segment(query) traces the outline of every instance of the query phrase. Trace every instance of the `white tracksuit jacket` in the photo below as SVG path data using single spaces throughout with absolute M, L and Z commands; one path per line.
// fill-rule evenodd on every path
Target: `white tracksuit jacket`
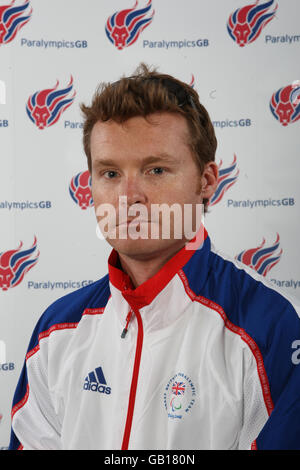
M 233 260 L 226 259 L 212 248 L 207 232 L 202 248 L 193 251 L 183 248 L 153 277 L 133 290 L 129 277 L 118 267 L 118 255 L 113 249 L 108 261 L 109 273 L 101 280 L 63 297 L 50 306 L 41 317 L 32 336 L 13 402 L 10 449 L 234 449 L 300 449 L 300 367 L 292 357 L 296 340 L 300 341 L 300 323 L 296 307 L 255 271 Z M 121 337 L 126 325 L 127 333 Z

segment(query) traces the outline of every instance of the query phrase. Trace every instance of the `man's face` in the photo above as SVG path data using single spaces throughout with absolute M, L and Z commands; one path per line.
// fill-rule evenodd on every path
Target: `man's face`
M 180 248 L 186 241 L 184 235 L 178 240 L 175 227 L 183 227 L 184 204 L 189 204 L 193 209 L 194 220 L 196 204 L 202 204 L 201 187 L 206 184 L 205 172 L 201 175 L 188 144 L 188 124 L 182 116 L 165 112 L 152 114 L 145 119 L 141 117 L 134 117 L 121 124 L 112 121 L 96 123 L 91 135 L 92 179 L 92 193 L 98 222 L 104 219 L 104 213 L 100 216 L 99 208 L 104 204 L 109 204 L 116 209 L 116 237 L 107 236 L 107 241 L 121 254 L 145 260 L 165 249 Z M 169 211 L 169 221 L 170 236 L 165 239 L 165 222 L 162 212 L 152 212 L 153 207 L 159 207 L 162 203 L 170 207 L 174 204 L 182 208 L 181 217 L 172 215 L 176 212 Z M 130 237 L 129 225 L 136 234 L 138 230 L 148 234 L 147 238 Z M 120 197 L 127 202 L 125 214 L 132 214 L 124 217 L 120 207 Z M 138 215 L 143 221 L 139 227 L 133 225 L 132 220 Z M 131 211 L 141 205 L 147 211 Z M 151 238 L 151 233 L 157 233 L 158 229 L 159 237 Z M 194 224 L 193 231 L 197 228 Z

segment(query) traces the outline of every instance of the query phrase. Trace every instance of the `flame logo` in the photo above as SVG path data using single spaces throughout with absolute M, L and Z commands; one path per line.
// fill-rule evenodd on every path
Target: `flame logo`
M 244 47 L 246 44 L 250 44 L 258 38 L 262 31 L 266 26 L 275 16 L 278 5 L 278 3 L 274 7 L 275 0 L 272 0 L 259 4 L 259 0 L 254 3 L 238 9 L 231 14 L 227 23 L 227 29 L 230 36 L 240 47 Z M 274 5 L 273 11 L 271 9 Z
M 138 0 L 136 2 L 133 8 L 116 12 L 107 19 L 105 30 L 107 37 L 118 50 L 121 50 L 135 43 L 141 33 L 152 21 L 154 14 L 154 9 L 151 16 L 146 18 L 147 13 L 152 9 L 152 0 L 149 0 L 145 8 L 137 9 L 138 4 Z
M 265 247 L 265 237 L 262 242 L 258 247 L 245 250 L 235 257 L 239 261 L 245 264 L 253 269 L 261 275 L 266 276 L 269 271 L 279 262 L 282 254 L 282 248 L 279 253 L 275 254 L 279 247 L 279 243 L 280 239 L 278 232 L 277 237 L 274 243 L 269 247 Z
M 189 87 L 190 85 L 193 89 L 195 85 L 195 77 L 193 73 L 192 76 L 190 83 L 189 82 Z
M 2 253 L 0 253 L 0 289 L 5 291 L 16 286 L 21 283 L 26 273 L 31 269 L 37 264 L 40 252 L 36 252 L 37 244 L 37 240 L 35 236 L 33 245 L 28 250 L 22 250 L 23 243 L 21 241 L 18 248 L 14 250 L 10 250 Z
M 225 168 L 221 169 L 223 163 L 222 159 L 218 165 L 219 173 L 217 184 L 217 189 L 212 197 L 209 202 L 209 207 L 213 206 L 220 202 L 224 195 L 233 184 L 235 184 L 239 174 L 239 169 L 237 169 L 237 158 L 234 154 L 234 158 L 230 166 Z M 232 174 L 236 171 L 235 175 Z
M 19 6 L 14 6 L 16 0 L 12 0 L 9 5 L 0 6 L 0 44 L 6 44 L 12 41 L 15 37 L 20 29 L 30 20 L 32 12 L 32 8 L 25 12 L 29 6 L 29 0 L 25 0 L 23 4 Z
M 86 210 L 88 207 L 92 207 L 94 205 L 91 190 L 91 177 L 89 171 L 84 171 L 86 172 L 81 172 L 74 176 L 71 181 L 69 187 L 69 192 L 74 202 L 79 205 L 82 210 Z
M 293 123 L 299 119 L 300 119 L 300 86 L 298 81 L 298 85 L 294 84 L 290 85 L 280 88 L 277 92 L 273 93 L 272 97 L 270 101 L 270 108 L 273 115 L 283 126 L 287 126 L 288 124 Z
M 72 97 L 66 98 L 73 88 L 73 78 L 72 76 L 66 88 L 59 90 L 58 88 L 59 82 L 57 79 L 56 85 L 50 89 L 46 89 L 36 92 L 28 98 L 26 109 L 28 115 L 30 119 L 39 129 L 43 129 L 47 127 L 51 126 L 57 122 L 63 112 L 73 103 L 76 92 L 74 91 Z

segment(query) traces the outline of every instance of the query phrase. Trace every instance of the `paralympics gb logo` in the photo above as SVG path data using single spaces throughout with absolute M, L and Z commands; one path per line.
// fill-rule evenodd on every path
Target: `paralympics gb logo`
M 265 247 L 265 238 L 263 238 L 262 244 L 257 247 L 245 250 L 239 254 L 234 258 L 255 270 L 260 275 L 266 276 L 271 269 L 280 261 L 283 249 L 276 253 L 279 248 L 280 242 L 280 238 L 277 232 L 277 237 L 274 243 L 270 247 Z
M 221 160 L 218 166 L 219 173 L 217 182 L 217 186 L 216 190 L 214 194 L 209 201 L 208 207 L 211 207 L 219 203 L 222 199 L 225 193 L 229 188 L 235 184 L 239 175 L 239 169 L 237 169 L 237 158 L 234 154 L 234 158 L 230 166 L 226 167 L 227 168 L 222 168 L 223 161 Z
M 1 253 L 0 254 L 0 289 L 5 291 L 16 286 L 21 283 L 26 273 L 31 269 L 37 264 L 40 252 L 36 252 L 37 246 L 37 240 L 35 236 L 33 245 L 27 250 L 22 250 L 23 242 L 20 242 L 19 246 L 16 250 L 11 250 Z
M 271 0 L 260 4 L 258 0 L 254 3 L 240 8 L 234 11 L 230 16 L 227 23 L 227 29 L 230 36 L 240 47 L 243 47 L 247 44 L 254 42 L 259 36 L 264 28 L 275 16 L 278 5 L 275 0 Z
M 280 88 L 278 91 L 274 92 L 270 101 L 270 108 L 273 115 L 282 125 L 286 127 L 287 125 L 295 122 L 300 119 L 300 81 L 296 81 L 291 85 Z
M 154 9 L 150 17 L 146 17 L 152 7 L 152 0 L 149 0 L 145 8 L 137 9 L 138 4 L 138 0 L 136 0 L 134 7 L 130 9 L 126 9 L 116 12 L 107 19 L 105 30 L 107 37 L 118 50 L 121 50 L 135 43 L 141 33 L 152 21 L 154 14 Z
M 31 121 L 41 130 L 53 125 L 57 122 L 63 112 L 73 103 L 76 94 L 76 90 L 68 99 L 67 96 L 73 89 L 73 78 L 72 76 L 66 88 L 62 89 L 58 89 L 59 82 L 58 79 L 54 88 L 41 90 L 36 92 L 28 98 L 26 109 L 28 115 Z
M 30 20 L 32 12 L 32 8 L 28 9 L 30 2 L 27 0 L 20 6 L 14 6 L 16 0 L 12 0 L 10 4 L 6 5 L 0 6 L 0 44 L 6 44 L 12 41 L 16 36 L 19 30 Z
M 79 173 L 72 178 L 69 187 L 69 192 L 71 197 L 75 203 L 79 205 L 82 210 L 86 210 L 88 207 L 92 207 L 94 205 L 91 190 L 91 177 L 89 171 L 85 171 Z

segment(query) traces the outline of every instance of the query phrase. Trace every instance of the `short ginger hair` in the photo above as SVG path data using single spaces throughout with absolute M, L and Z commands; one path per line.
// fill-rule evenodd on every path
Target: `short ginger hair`
M 128 77 L 124 76 L 118 81 L 113 83 L 102 83 L 98 86 L 89 107 L 82 103 L 80 107 L 84 117 L 83 130 L 83 144 L 90 174 L 92 170 L 90 140 L 92 130 L 97 121 L 104 122 L 111 120 L 120 124 L 133 117 L 141 116 L 146 118 L 151 114 L 158 112 L 164 112 L 177 113 L 185 117 L 189 130 L 189 145 L 201 175 L 206 163 L 215 160 L 217 141 L 212 122 L 206 109 L 200 102 L 198 93 L 189 85 L 167 74 L 160 74 L 156 70 L 152 70 L 142 62 L 133 75 Z M 209 201 L 204 199 L 203 202 L 205 209 Z

